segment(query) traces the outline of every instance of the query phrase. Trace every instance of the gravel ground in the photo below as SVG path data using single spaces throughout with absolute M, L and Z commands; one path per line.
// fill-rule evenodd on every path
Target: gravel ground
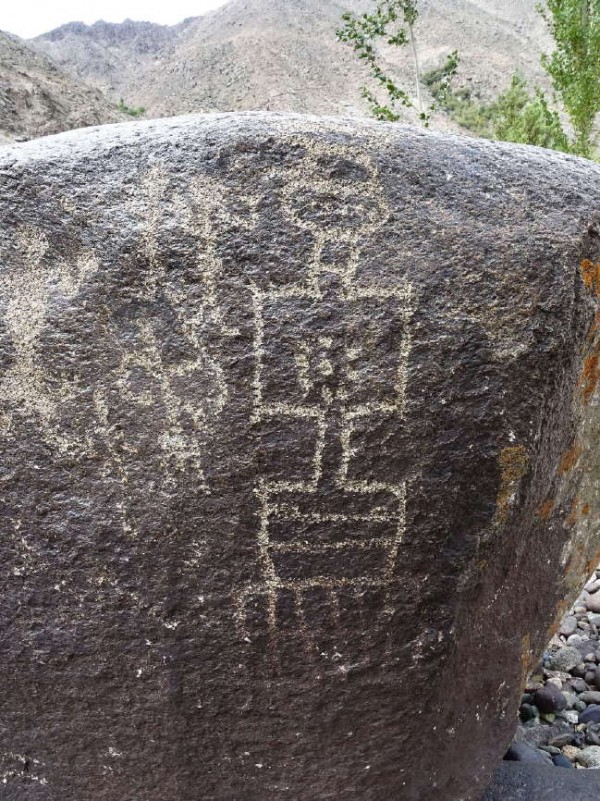
M 521 702 L 519 727 L 513 743 L 504 759 L 522 762 L 544 764 L 567 768 L 600 768 L 600 568 L 598 568 L 573 607 L 562 621 L 558 634 L 552 639 L 541 661 L 528 682 Z

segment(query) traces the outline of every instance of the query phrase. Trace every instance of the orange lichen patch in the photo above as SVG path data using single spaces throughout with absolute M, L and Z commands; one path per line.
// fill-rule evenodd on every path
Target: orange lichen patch
M 590 355 L 585 359 L 580 381 L 582 397 L 585 403 L 588 403 L 592 397 L 597 387 L 600 380 L 600 341 L 598 341 Z
M 584 516 L 588 516 L 590 512 L 590 508 L 589 504 L 585 504 L 582 508 L 581 511 L 581 515 Z
M 525 447 L 521 445 L 503 448 L 499 455 L 500 474 L 500 484 L 497 499 L 496 520 L 503 522 L 507 518 L 511 501 L 517 489 L 518 484 L 528 471 L 530 458 Z
M 551 515 L 554 508 L 554 502 L 551 498 L 542 504 L 538 511 L 539 517 L 544 520 L 548 520 Z
M 578 461 L 583 449 L 576 444 L 562 455 L 558 470 L 559 475 L 563 475 L 571 471 Z
M 596 297 L 600 297 L 600 263 L 595 263 L 587 259 L 582 261 L 580 266 L 583 279 L 585 286 L 594 293 Z

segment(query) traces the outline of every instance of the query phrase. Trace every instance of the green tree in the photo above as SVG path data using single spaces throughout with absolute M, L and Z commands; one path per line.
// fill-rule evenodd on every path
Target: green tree
M 550 108 L 542 90 L 536 87 L 531 95 L 526 80 L 515 74 L 509 87 L 492 102 L 485 102 L 473 95 L 471 89 L 463 88 L 449 92 L 441 104 L 443 108 L 456 123 L 479 136 L 504 141 L 534 145 L 570 153 L 570 145 L 557 112 Z M 424 75 L 424 82 L 429 88 L 433 96 L 437 97 L 437 70 Z
M 538 86 L 534 90 L 534 95 L 530 94 L 526 81 L 515 74 L 508 90 L 498 96 L 491 106 L 491 115 L 493 137 L 502 141 L 529 144 L 565 152 L 570 152 L 569 140 L 562 126 L 558 113 L 550 108 L 543 92 Z
M 423 75 L 423 82 L 428 88 L 432 96 L 437 102 L 442 110 L 446 112 L 451 119 L 463 128 L 483 137 L 492 138 L 493 134 L 492 115 L 492 108 L 490 104 L 483 102 L 471 88 L 464 86 L 456 89 L 448 88 L 444 89 L 440 81 L 442 74 L 442 69 L 435 69 Z
M 428 126 L 433 112 L 437 106 L 436 101 L 426 108 L 423 101 L 421 85 L 421 72 L 415 30 L 418 17 L 417 0 L 378 0 L 374 12 L 357 16 L 350 12 L 343 14 L 342 19 L 345 25 L 336 32 L 339 40 L 350 45 L 359 58 L 365 62 L 374 81 L 387 95 L 387 101 L 381 101 L 373 90 L 362 86 L 362 94 L 369 104 L 373 115 L 379 120 L 396 121 L 400 118 L 399 107 L 414 109 L 425 126 Z M 408 90 L 399 84 L 396 78 L 383 69 L 381 56 L 377 44 L 382 42 L 390 46 L 402 47 L 410 44 L 413 55 L 416 103 Z M 440 97 L 444 96 L 457 69 L 458 57 L 456 51 L 449 55 L 444 65 L 440 70 Z
M 572 150 L 577 154 L 588 158 L 592 156 L 594 144 L 593 137 L 594 122 L 600 110 L 600 0 L 546 0 L 546 6 L 540 4 L 538 8 L 549 25 L 556 47 L 552 54 L 543 56 L 542 63 L 549 74 L 568 114 L 575 134 Z

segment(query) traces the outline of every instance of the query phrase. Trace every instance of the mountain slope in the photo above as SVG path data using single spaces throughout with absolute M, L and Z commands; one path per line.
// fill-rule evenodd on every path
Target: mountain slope
M 83 85 L 72 77 L 63 73 L 46 57 L 38 53 L 18 39 L 0 31 L 0 142 L 32 138 L 75 128 L 122 120 L 122 116 L 98 89 Z
M 31 43 L 36 49 L 46 54 L 62 69 L 96 86 L 114 99 L 127 98 L 131 76 L 152 66 L 158 55 L 163 52 L 184 32 L 191 20 L 187 20 L 175 26 L 165 26 L 153 23 L 128 20 L 121 23 L 108 23 L 101 20 L 90 26 L 80 22 L 71 22 L 33 39 Z
M 130 22 L 117 26 L 98 23 L 93 26 L 71 25 L 37 38 L 35 44 L 60 61 L 63 67 L 112 93 L 113 98 L 124 97 L 128 105 L 145 105 L 150 115 L 159 116 L 199 111 L 260 109 L 285 110 L 323 114 L 364 114 L 368 112 L 359 92 L 367 77 L 363 66 L 334 36 L 344 10 L 361 11 L 374 7 L 370 0 L 231 0 L 221 9 L 170 28 Z M 539 61 L 542 50 L 550 46 L 544 23 L 535 10 L 536 0 L 422 0 L 418 35 L 423 71 L 440 66 L 448 52 L 458 48 L 461 57 L 460 80 L 473 86 L 482 97 L 490 97 L 507 86 L 512 72 L 518 71 L 531 81 L 546 83 Z M 414 71 L 409 48 L 385 54 L 410 88 L 414 85 Z

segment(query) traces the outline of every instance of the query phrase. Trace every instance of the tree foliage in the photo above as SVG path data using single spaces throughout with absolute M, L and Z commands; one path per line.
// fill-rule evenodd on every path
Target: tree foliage
M 415 27 L 419 14 L 416 0 L 378 0 L 374 12 L 357 16 L 349 11 L 342 16 L 344 26 L 337 31 L 338 38 L 352 47 L 358 58 L 365 62 L 378 88 L 388 96 L 383 102 L 374 91 L 366 86 L 362 86 L 362 94 L 369 104 L 373 115 L 379 120 L 394 121 L 400 119 L 400 107 L 414 109 L 425 126 L 429 125 L 432 114 L 437 106 L 436 101 L 425 108 L 422 96 L 420 66 L 415 33 Z M 398 82 L 396 78 L 384 69 L 378 45 L 382 43 L 394 47 L 410 46 L 413 54 L 416 103 L 410 92 Z M 445 94 L 457 69 L 459 56 L 456 51 L 449 55 L 444 65 L 440 70 L 440 97 Z
M 563 128 L 557 111 L 550 108 L 543 91 L 537 86 L 531 96 L 526 80 L 515 74 L 507 91 L 498 96 L 491 106 L 491 115 L 493 137 L 502 141 L 529 144 L 565 152 L 570 152 L 569 140 Z
M 421 77 L 415 30 L 419 15 L 417 0 L 375 0 L 375 11 L 357 16 L 349 12 L 343 15 L 344 26 L 337 32 L 338 38 L 352 47 L 359 59 L 366 63 L 376 88 L 363 87 L 362 92 L 377 119 L 397 122 L 402 107 L 416 110 L 421 121 L 428 126 L 434 111 L 441 107 L 458 124 L 480 136 L 550 148 L 591 158 L 594 150 L 594 125 L 600 111 L 600 0 L 546 0 L 537 7 L 549 25 L 555 44 L 554 53 L 542 57 L 542 62 L 569 117 L 573 131 L 572 139 L 567 135 L 555 106 L 558 100 L 551 104 L 540 87 L 530 88 L 522 77 L 514 75 L 508 88 L 491 102 L 482 100 L 468 87 L 453 89 L 452 82 L 457 72 L 458 56 L 456 51 L 450 54 L 443 65 Z M 389 70 L 384 69 L 380 46 L 399 47 L 412 47 L 415 79 L 415 93 L 400 84 Z M 433 101 L 425 107 L 420 84 L 427 86 Z
M 479 136 L 492 138 L 492 109 L 490 104 L 484 102 L 471 87 L 463 86 L 456 89 L 444 88 L 440 81 L 441 69 L 435 69 L 426 73 L 423 77 L 423 82 L 442 110 L 455 122 L 463 128 L 472 132 Z
M 580 156 L 590 157 L 593 149 L 593 131 L 595 119 L 600 111 L 600 0 L 546 0 L 546 6 L 537 6 L 549 25 L 556 47 L 552 54 L 543 56 L 542 63 L 549 74 L 568 114 L 575 134 L 572 150 Z
M 508 88 L 491 102 L 485 102 L 473 94 L 470 89 L 462 88 L 450 92 L 442 103 L 442 107 L 456 123 L 479 136 L 504 141 L 534 145 L 570 153 L 569 142 L 557 112 L 551 109 L 543 92 L 537 87 L 531 92 L 524 78 L 514 75 Z M 424 82 L 435 97 L 437 93 L 436 70 L 424 75 Z

